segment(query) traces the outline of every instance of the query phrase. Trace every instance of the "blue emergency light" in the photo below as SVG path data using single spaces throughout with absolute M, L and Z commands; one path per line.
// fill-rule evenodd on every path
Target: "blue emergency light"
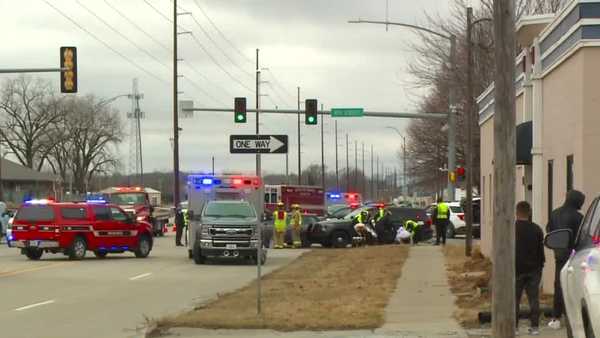
M 327 193 L 327 196 L 331 199 L 339 199 L 341 198 L 341 194 L 339 193 Z
M 213 179 L 211 178 L 203 178 L 201 182 L 202 182 L 203 185 L 212 185 L 213 183 Z

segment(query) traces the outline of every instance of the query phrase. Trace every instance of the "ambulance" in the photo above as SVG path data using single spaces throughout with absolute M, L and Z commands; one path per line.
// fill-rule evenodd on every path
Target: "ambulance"
M 188 249 L 189 257 L 193 259 L 196 264 L 203 264 L 207 258 L 226 258 L 243 259 L 259 261 L 264 264 L 266 260 L 266 249 L 261 250 L 261 257 L 259 257 L 259 240 L 264 210 L 263 195 L 264 188 L 260 177 L 239 175 L 189 175 L 187 180 L 188 214 L 189 218 L 188 237 Z

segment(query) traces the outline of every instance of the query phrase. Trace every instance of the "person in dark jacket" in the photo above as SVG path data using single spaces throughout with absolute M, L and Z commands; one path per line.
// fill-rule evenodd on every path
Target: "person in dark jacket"
M 583 216 L 579 211 L 585 202 L 585 195 L 581 192 L 576 190 L 572 190 L 567 193 L 564 204 L 560 207 L 552 211 L 546 229 L 547 233 L 561 229 L 571 229 L 573 236 L 573 240 L 568 250 L 554 250 L 555 263 L 554 300 L 553 312 L 552 319 L 548 325 L 554 329 L 560 329 L 561 325 L 560 320 L 565 311 L 565 309 L 560 278 L 560 272 L 568 260 L 571 252 L 574 247 L 574 240 L 578 233 Z
M 531 213 L 531 207 L 527 201 L 521 201 L 516 206 L 515 246 L 516 272 L 516 313 L 518 314 L 523 291 L 526 293 L 530 307 L 530 320 L 531 326 L 529 330 L 529 334 L 534 335 L 539 335 L 540 304 L 539 299 L 539 293 L 543 267 L 545 263 L 544 244 L 543 245 L 544 235 L 540 226 L 530 221 Z M 518 315 L 516 323 L 518 329 Z
M 185 226 L 185 216 L 183 212 L 180 208 L 177 208 L 176 211 L 175 215 L 176 235 L 175 239 L 176 245 L 177 246 L 184 246 L 181 242 L 182 237 L 184 228 Z

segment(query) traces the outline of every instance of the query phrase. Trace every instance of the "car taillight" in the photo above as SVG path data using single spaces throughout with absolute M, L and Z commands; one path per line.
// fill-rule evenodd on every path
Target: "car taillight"
M 464 213 L 459 213 L 461 214 L 457 214 L 457 216 L 459 219 L 464 221 L 464 217 L 465 217 Z
M 427 219 L 425 222 L 426 225 L 431 226 L 432 222 L 431 219 Z

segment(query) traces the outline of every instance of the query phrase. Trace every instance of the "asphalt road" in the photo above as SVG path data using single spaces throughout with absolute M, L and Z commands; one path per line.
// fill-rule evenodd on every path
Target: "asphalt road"
M 240 288 L 256 278 L 256 266 L 230 262 L 213 263 L 208 265 L 196 265 L 188 259 L 186 249 L 175 247 L 173 237 L 157 238 L 153 251 L 147 259 L 136 259 L 132 253 L 110 255 L 104 260 L 96 259 L 90 251 L 84 261 L 70 261 L 63 255 L 44 255 L 40 261 L 31 261 L 14 249 L 10 249 L 4 244 L 0 246 L 0 337 L 21 338 L 119 338 L 142 337 L 145 318 L 154 318 L 183 311 L 212 298 L 218 294 Z M 267 273 L 290 262 L 304 250 L 270 250 L 268 260 L 262 271 Z

